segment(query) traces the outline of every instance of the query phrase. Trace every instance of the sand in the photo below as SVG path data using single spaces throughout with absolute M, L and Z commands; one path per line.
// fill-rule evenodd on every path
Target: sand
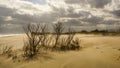
M 0 57 L 0 68 L 120 68 L 120 40 L 120 36 L 108 36 L 92 35 L 87 35 L 81 34 L 83 35 L 77 35 L 77 37 L 81 39 L 81 45 L 83 48 L 81 50 L 77 51 L 61 52 L 50 52 L 46 55 L 44 55 L 44 57 L 39 56 L 41 57 L 40 58 L 32 61 L 28 61 L 12 62 L 14 61 L 10 59 L 12 58 L 8 58 L 1 56 Z M 12 46 L 14 46 L 14 49 L 21 49 L 23 45 L 23 38 L 26 36 L 22 35 L 17 36 L 1 37 L 0 38 L 0 43 Z

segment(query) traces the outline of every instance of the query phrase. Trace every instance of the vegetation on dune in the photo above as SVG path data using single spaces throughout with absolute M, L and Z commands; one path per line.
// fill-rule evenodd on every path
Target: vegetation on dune
M 55 33 L 49 34 L 46 32 L 49 31 L 46 26 L 44 23 L 44 25 L 42 24 L 29 24 L 26 26 L 24 28 L 25 33 L 27 37 L 27 40 L 24 42 L 23 53 L 24 51 L 23 56 L 25 57 L 32 58 L 36 56 L 36 55 L 40 55 L 41 50 L 49 50 L 47 49 L 54 51 L 62 51 L 75 50 L 79 50 L 80 48 L 79 43 L 80 45 L 80 40 L 77 38 L 75 38 L 75 33 L 70 27 L 68 30 L 68 35 L 67 33 L 64 37 L 63 33 L 64 29 L 65 29 L 63 24 L 60 22 L 59 22 L 53 25 L 53 32 Z
M 2 45 L 0 47 L 0 55 L 7 56 L 8 57 L 12 57 L 13 56 L 12 53 L 13 49 L 12 51 L 12 46 Z
M 79 32 L 75 32 L 78 34 L 80 33 L 81 34 L 93 34 L 97 35 L 98 34 L 104 36 L 120 36 L 120 29 L 113 29 L 109 30 L 111 29 L 107 30 L 100 30 L 97 29 L 89 31 L 83 30 Z
M 26 35 L 26 40 L 24 40 L 24 45 L 22 49 L 22 56 L 19 56 L 24 58 L 27 59 L 31 59 L 38 56 L 43 55 L 40 53 L 48 51 L 63 51 L 78 50 L 81 48 L 80 45 L 80 39 L 75 37 L 75 34 L 74 29 L 73 31 L 70 27 L 66 32 L 68 33 L 64 33 L 65 28 L 63 24 L 64 23 L 59 22 L 55 24 L 53 24 L 53 33 L 49 33 L 48 31 L 50 30 L 47 29 L 47 25 L 43 24 L 28 24 L 25 26 L 23 28 Z M 19 55 L 15 55 L 11 46 L 7 46 L 3 45 L 5 46 L 0 46 L 0 55 L 6 56 L 10 58 L 10 57 L 14 60 L 19 57 L 17 56 Z

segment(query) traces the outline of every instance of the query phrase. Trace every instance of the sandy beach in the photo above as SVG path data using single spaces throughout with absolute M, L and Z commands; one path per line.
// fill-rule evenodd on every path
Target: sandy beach
M 26 62 L 22 61 L 16 62 L 18 61 L 12 62 L 14 61 L 10 58 L 7 58 L 3 56 L 0 56 L 0 68 L 120 68 L 120 40 L 120 36 L 108 36 L 92 35 L 87 35 L 81 34 L 76 36 L 80 38 L 81 42 L 82 49 L 78 50 L 80 51 L 75 51 L 59 52 L 48 52 L 48 54 L 43 57 L 40 56 L 39 59 L 32 61 L 28 61 Z M 1 46 L 3 44 L 9 46 L 13 46 L 13 49 L 18 50 L 18 49 L 22 49 L 23 45 L 24 45 L 24 41 L 25 37 L 24 35 L 15 35 L 17 36 L 12 36 L 0 37 L 0 42 Z

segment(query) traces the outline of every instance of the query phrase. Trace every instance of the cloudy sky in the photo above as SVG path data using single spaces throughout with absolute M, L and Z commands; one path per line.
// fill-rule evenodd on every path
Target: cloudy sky
M 58 21 L 58 19 L 64 23 L 66 27 L 71 27 L 77 30 L 85 30 L 102 29 L 113 29 L 119 27 L 120 23 L 120 0 L 0 0 L 0 33 L 18 33 L 22 32 L 22 26 L 28 23 L 45 23 L 49 25 L 50 25 Z

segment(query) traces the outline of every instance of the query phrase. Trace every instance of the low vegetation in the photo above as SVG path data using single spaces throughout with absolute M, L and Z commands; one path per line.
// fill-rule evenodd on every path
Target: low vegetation
M 0 47 L 0 53 L 1 51 L 0 55 L 7 56 L 8 57 L 12 57 L 12 46 L 2 45 Z
M 23 53 L 24 51 L 23 56 L 28 58 L 32 58 L 38 55 L 40 55 L 40 52 L 43 50 L 47 50 L 58 51 L 62 51 L 75 50 L 79 50 L 80 48 L 80 42 L 79 38 L 75 38 L 75 33 L 70 27 L 67 32 L 68 34 L 63 35 L 65 34 L 63 33 L 65 29 L 63 24 L 60 22 L 59 22 L 53 25 L 53 33 L 49 34 L 51 33 L 48 33 L 49 30 L 47 29 L 47 25 L 43 24 L 29 24 L 26 26 L 24 28 L 25 33 L 27 37 L 26 41 L 24 42 Z
M 92 34 L 105 36 L 120 36 L 120 29 L 113 29 L 109 30 L 111 29 L 107 30 L 102 30 L 94 29 L 96 30 L 89 31 L 83 30 L 79 32 L 75 32 L 78 34 Z

